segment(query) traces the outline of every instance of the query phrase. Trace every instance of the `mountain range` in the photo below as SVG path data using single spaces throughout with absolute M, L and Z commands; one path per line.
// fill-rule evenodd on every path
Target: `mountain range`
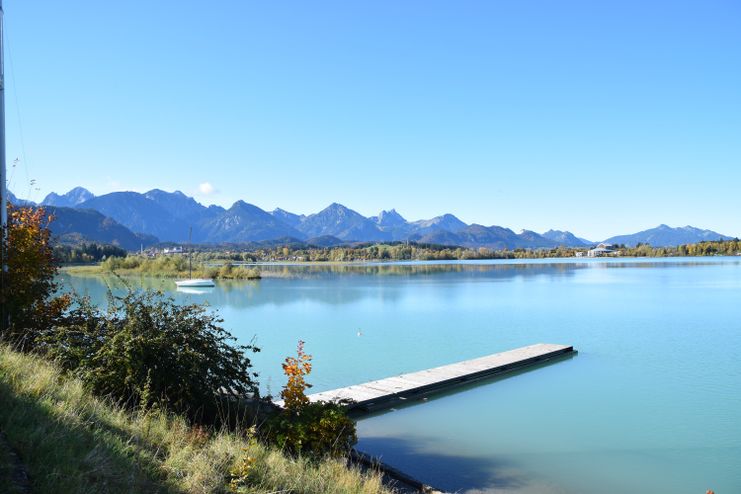
M 655 228 L 628 235 L 622 235 L 611 237 L 605 241 L 605 243 L 616 244 L 624 244 L 631 247 L 640 243 L 655 246 L 669 246 L 693 243 L 703 241 L 720 240 L 731 240 L 732 238 L 715 232 L 710 230 L 696 228 L 691 226 L 687 226 L 678 228 L 674 228 L 662 224 Z
M 499 250 L 521 248 L 588 247 L 597 243 L 579 237 L 568 231 L 550 230 L 541 234 L 526 229 L 517 233 L 510 229 L 494 225 L 467 224 L 452 214 L 444 214 L 427 220 L 409 221 L 393 209 L 381 212 L 376 216 L 368 217 L 335 202 L 319 212 L 308 215 L 292 213 L 279 208 L 269 212 L 241 200 L 236 202 L 228 209 L 218 206 L 205 206 L 179 191 L 171 192 L 155 189 L 145 193 L 117 192 L 96 196 L 81 186 L 64 194 L 49 193 L 40 204 L 51 209 L 56 217 L 51 227 L 54 234 L 67 239 L 77 238 L 114 244 L 132 250 L 159 242 L 230 243 L 270 242 L 302 243 L 320 246 L 330 246 L 356 242 L 405 241 L 475 248 L 482 247 Z M 675 228 L 662 225 L 656 228 L 629 235 L 610 237 L 605 243 L 631 245 L 645 243 L 655 246 L 672 246 L 706 240 L 731 239 L 712 231 L 691 227 Z M 11 202 L 27 205 L 32 204 L 9 194 Z

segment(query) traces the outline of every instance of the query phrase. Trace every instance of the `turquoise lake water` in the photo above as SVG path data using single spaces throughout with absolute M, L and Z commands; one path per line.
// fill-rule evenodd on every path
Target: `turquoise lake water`
M 244 343 L 254 340 L 263 350 L 252 358 L 264 391 L 278 394 L 283 383 L 280 362 L 294 352 L 298 339 L 306 340 L 306 350 L 314 356 L 314 371 L 309 379 L 319 391 L 455 362 L 539 342 L 571 344 L 579 351 L 576 357 L 359 420 L 359 449 L 377 456 L 421 480 L 447 490 L 474 493 L 703 493 L 711 487 L 717 494 L 741 492 L 741 258 L 631 259 L 380 264 L 348 266 L 265 266 L 284 277 L 253 282 L 222 282 L 206 293 L 177 293 L 172 281 L 144 280 L 142 284 L 166 289 L 182 302 L 208 302 L 222 314 L 225 326 Z M 115 280 L 64 276 L 65 282 L 103 304 L 107 282 L 118 291 Z

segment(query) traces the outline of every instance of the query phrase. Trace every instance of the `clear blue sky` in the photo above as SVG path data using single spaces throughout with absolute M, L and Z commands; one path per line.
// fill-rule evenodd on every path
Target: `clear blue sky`
M 427 1 L 310 2 L 180 1 L 5 0 L 8 159 L 20 158 L 10 186 L 18 195 L 38 200 L 50 191 L 63 192 L 79 184 L 99 194 L 117 190 L 179 189 L 205 203 L 226 205 L 240 198 L 269 210 L 277 206 L 300 213 L 313 213 L 336 200 L 368 216 L 393 207 L 410 220 L 452 212 L 465 221 L 537 230 L 566 229 L 594 240 L 664 224 L 706 227 L 731 235 L 741 235 L 741 3 L 734 1 L 677 2 Z

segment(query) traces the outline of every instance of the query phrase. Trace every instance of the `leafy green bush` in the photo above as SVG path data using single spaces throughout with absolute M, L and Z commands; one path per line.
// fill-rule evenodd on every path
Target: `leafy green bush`
M 55 359 L 67 370 L 79 375 L 94 393 L 112 398 L 133 407 L 161 406 L 176 413 L 182 413 L 197 421 L 215 421 L 226 401 L 259 393 L 246 351 L 259 351 L 256 347 L 235 345 L 233 336 L 220 326 L 221 319 L 201 305 L 179 305 L 159 292 L 130 292 L 122 297 L 109 296 L 108 310 L 103 311 L 91 305 L 88 299 L 78 300 L 62 322 L 43 334 L 41 351 Z
M 304 342 L 299 340 L 296 357 L 287 357 L 282 367 L 288 379 L 281 393 L 284 408 L 268 421 L 267 439 L 288 452 L 318 457 L 329 456 L 340 456 L 348 452 L 357 441 L 355 423 L 348 417 L 343 403 L 325 402 L 310 402 L 304 391 L 310 386 L 303 378 L 312 371 L 311 355 L 305 353 L 303 348 Z
M 356 425 L 347 415 L 345 408 L 342 403 L 328 402 L 312 402 L 302 406 L 300 412 L 283 410 L 268 421 L 267 434 L 268 440 L 291 453 L 317 457 L 332 456 L 340 456 L 346 454 L 357 441 Z

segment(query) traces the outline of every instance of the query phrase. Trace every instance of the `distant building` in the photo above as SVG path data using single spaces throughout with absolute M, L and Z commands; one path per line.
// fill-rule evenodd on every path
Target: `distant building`
M 619 255 L 619 251 L 614 250 L 612 245 L 606 244 L 601 242 L 598 246 L 593 249 L 587 251 L 587 257 L 593 257 L 614 256 Z
M 174 247 L 168 248 L 164 248 L 162 252 L 164 255 L 177 254 L 183 253 L 183 247 L 181 246 L 176 246 Z

